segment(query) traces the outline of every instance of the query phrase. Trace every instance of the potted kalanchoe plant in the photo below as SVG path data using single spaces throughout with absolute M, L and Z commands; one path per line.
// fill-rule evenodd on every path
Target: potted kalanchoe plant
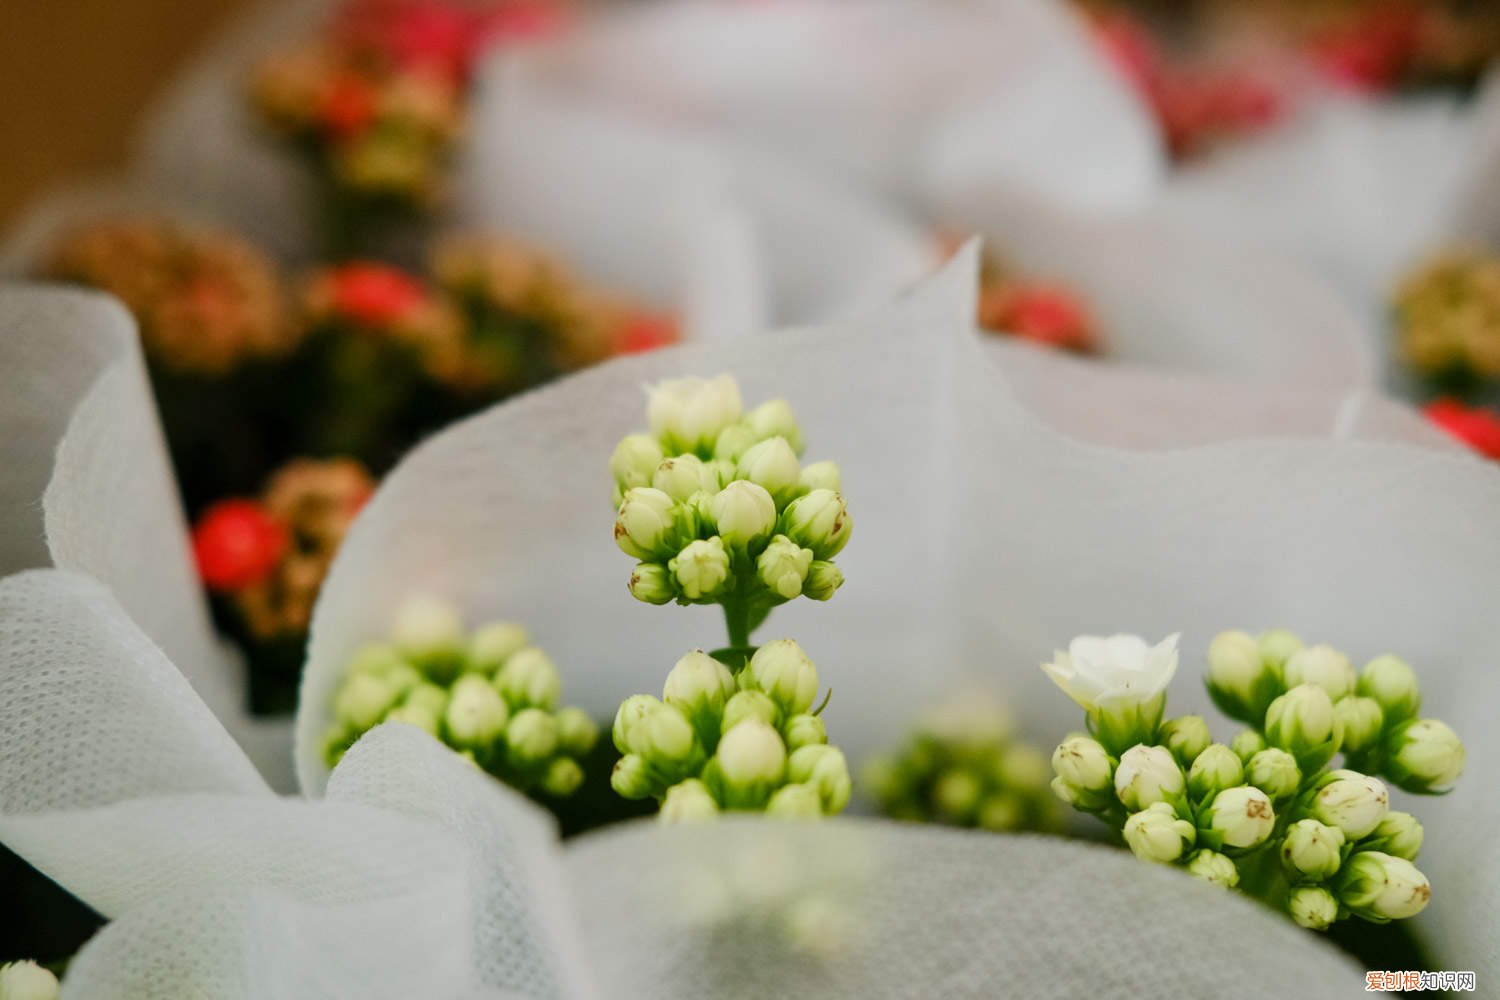
M 1464 767 L 1464 747 L 1452 729 L 1438 719 L 1418 717 L 1422 697 L 1413 669 L 1394 655 L 1380 655 L 1357 672 L 1345 654 L 1325 644 L 1307 646 L 1292 632 L 1274 629 L 1255 637 L 1240 631 L 1222 632 L 1209 646 L 1207 688 L 1217 707 L 1248 727 L 1227 743 L 1213 742 L 1206 722 L 1197 715 L 1163 719 L 1167 686 L 1178 667 L 1177 635 L 1151 646 L 1136 636 L 1078 637 L 1042 669 L 1085 710 L 1089 734 L 1070 735 L 1054 751 L 1054 789 L 1062 800 L 1107 822 L 1143 860 L 1180 866 L 1199 879 L 1239 890 L 1287 912 L 1300 926 L 1322 930 L 1352 915 L 1376 924 L 1412 917 L 1427 906 L 1432 892 L 1428 880 L 1413 863 L 1423 840 L 1422 825 L 1411 813 L 1391 809 L 1387 781 L 1413 794 L 1441 794 L 1450 789 Z M 1344 768 L 1331 767 L 1342 752 Z

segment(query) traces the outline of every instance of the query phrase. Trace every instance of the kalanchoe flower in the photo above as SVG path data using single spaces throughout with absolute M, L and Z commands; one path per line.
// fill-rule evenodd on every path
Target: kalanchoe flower
M 1290 876 L 1297 880 L 1321 882 L 1333 876 L 1341 866 L 1343 849 L 1346 839 L 1341 829 L 1311 819 L 1304 819 L 1291 824 L 1286 830 L 1280 851 L 1282 864 Z
M 1327 889 L 1320 886 L 1299 886 L 1291 890 L 1287 902 L 1287 910 L 1298 925 L 1313 930 L 1323 930 L 1331 926 L 1338 918 L 1340 907 L 1338 899 Z
M 1335 711 L 1343 736 L 1341 748 L 1346 755 L 1360 755 L 1373 748 L 1378 742 L 1385 723 L 1385 716 L 1378 702 L 1371 698 L 1358 695 L 1352 695 L 1340 699 L 1335 705 Z
M 1112 799 L 1116 762 L 1098 742 L 1089 737 L 1080 735 L 1068 738 L 1053 752 L 1052 765 L 1056 775 L 1053 786 L 1059 797 L 1078 808 L 1096 810 L 1103 809 Z
M 1451 787 L 1462 772 L 1465 760 L 1464 748 L 1456 733 L 1444 723 L 1434 718 L 1403 722 L 1386 739 L 1384 772 L 1397 786 L 1411 792 L 1426 793 L 1444 791 Z
M 1207 849 L 1203 849 L 1194 852 L 1189 858 L 1185 867 L 1188 873 L 1204 881 L 1226 888 L 1233 888 L 1239 884 L 1240 878 L 1239 872 L 1234 860 L 1223 854 Z
M 1416 859 L 1424 840 L 1424 829 L 1413 814 L 1400 811 L 1389 811 L 1372 833 L 1361 843 L 1364 848 L 1380 851 L 1412 861 Z
M 671 453 L 691 453 L 711 458 L 714 444 L 721 432 L 741 419 L 743 406 L 738 385 L 731 376 L 721 375 L 712 379 L 688 377 L 662 382 L 651 389 L 647 409 L 647 421 L 653 433 Z
M 1165 802 L 1158 801 L 1141 811 L 1130 815 L 1124 823 L 1123 837 L 1133 853 L 1144 860 L 1161 863 L 1178 861 L 1197 839 L 1193 824 L 1178 817 L 1174 808 Z
M 1208 651 L 1208 690 L 1215 703 L 1226 715 L 1242 721 L 1258 723 L 1279 690 L 1281 666 L 1265 653 L 1261 642 L 1242 631 L 1228 631 L 1213 638 Z M 1272 648 L 1280 652 L 1277 642 L 1273 639 Z
M 1360 851 L 1353 854 L 1338 874 L 1335 882 L 1337 895 L 1341 904 L 1364 919 L 1379 923 L 1411 917 L 1422 911 L 1430 900 L 1431 890 L 1427 878 L 1408 860 L 1378 851 Z
M 1357 686 L 1359 695 L 1373 698 L 1380 706 L 1388 723 L 1414 717 L 1421 706 L 1421 695 L 1415 673 L 1406 662 L 1393 655 L 1384 655 L 1371 660 L 1361 671 Z
M 1157 735 L 1160 743 L 1170 749 L 1184 768 L 1190 767 L 1196 759 L 1212 742 L 1212 737 L 1205 720 L 1199 716 L 1182 716 L 1164 721 Z
M 192 540 L 194 554 L 200 575 L 208 588 L 215 592 L 231 591 L 259 583 L 271 574 L 287 549 L 288 535 L 285 526 L 258 502 L 245 499 L 231 499 L 216 503 L 206 510 L 194 526 Z
M 727 593 L 730 585 L 731 559 L 723 541 L 718 535 L 705 540 L 701 539 L 690 542 L 668 562 L 667 567 L 681 600 L 688 602 L 711 603 L 719 600 Z
M 60 994 L 60 984 L 54 973 L 31 961 L 17 961 L 0 965 L 0 1000 L 57 1000 Z
M 1211 744 L 1194 761 L 1188 773 L 1188 788 L 1195 799 L 1209 799 L 1222 790 L 1240 785 L 1245 781 L 1244 765 L 1232 749 L 1221 744 Z
M 1349 770 L 1329 772 L 1319 783 L 1310 810 L 1314 817 L 1327 824 L 1338 827 L 1349 840 L 1358 840 L 1373 832 L 1385 817 L 1389 806 L 1389 794 L 1385 786 L 1377 779 Z
M 1500 257 L 1460 250 L 1439 257 L 1410 277 L 1398 291 L 1395 305 L 1399 352 L 1403 361 L 1421 375 L 1435 379 L 1454 377 L 1487 380 L 1500 379 Z
M 1202 809 L 1199 820 L 1201 839 L 1209 846 L 1227 853 L 1232 851 L 1243 852 L 1259 847 L 1273 832 L 1275 821 L 1274 809 L 1266 793 L 1252 786 L 1243 785 L 1218 792 Z
M 1331 699 L 1326 689 L 1318 685 L 1309 683 L 1296 686 L 1276 698 L 1267 710 L 1265 718 L 1265 736 L 1268 743 L 1291 753 L 1304 773 L 1316 773 L 1335 756 L 1341 745 L 1342 731 Z
M 1288 690 L 1304 683 L 1316 684 L 1328 694 L 1330 699 L 1336 702 L 1354 691 L 1357 679 L 1355 671 L 1347 656 L 1327 645 L 1320 644 L 1298 650 L 1286 660 L 1282 670 L 1282 682 Z
M 1158 802 L 1175 802 L 1185 790 L 1185 776 L 1173 755 L 1164 747 L 1137 745 L 1121 755 L 1114 777 L 1116 796 L 1125 807 L 1133 811 L 1143 810 Z
M 1160 722 L 1165 699 L 1165 689 L 1178 667 L 1177 634 L 1152 647 L 1136 636 L 1118 635 L 1107 638 L 1085 636 L 1073 639 L 1066 653 L 1058 651 L 1042 670 L 1088 713 L 1089 726 L 1106 749 L 1117 756 L 1139 743 L 1151 743 Z
M 334 725 L 325 738 L 325 755 L 331 767 L 363 733 L 385 721 L 398 721 L 423 729 L 508 784 L 532 794 L 562 799 L 577 790 L 585 776 L 580 761 L 593 749 L 598 737 L 597 725 L 579 708 L 556 709 L 562 683 L 556 667 L 543 651 L 530 645 L 524 627 L 509 622 L 491 622 L 467 635 L 455 607 L 432 597 L 417 597 L 404 604 L 393 621 L 390 642 L 367 645 L 353 657 L 333 701 Z
M 1286 751 L 1273 747 L 1258 752 L 1251 757 L 1245 768 L 1245 781 L 1265 792 L 1276 802 L 1290 798 L 1301 787 L 1302 773 L 1294 757 Z

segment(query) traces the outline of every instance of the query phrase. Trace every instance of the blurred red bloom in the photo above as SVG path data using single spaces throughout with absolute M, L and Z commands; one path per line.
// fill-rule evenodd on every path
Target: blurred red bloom
M 1113 12 L 1099 15 L 1091 19 L 1090 24 L 1095 40 L 1111 64 L 1144 95 L 1150 95 L 1165 70 L 1165 62 L 1155 38 L 1147 28 L 1134 18 L 1124 13 Z
M 1452 399 L 1441 399 L 1427 405 L 1424 411 L 1430 421 L 1448 433 L 1488 458 L 1500 460 L 1500 416 L 1482 407 L 1470 407 Z
M 192 532 L 192 545 L 200 576 L 208 587 L 215 592 L 233 591 L 260 582 L 271 574 L 286 551 L 288 539 L 285 527 L 258 502 L 246 499 L 230 499 L 212 505 L 200 517 Z
M 353 0 L 342 9 L 335 31 L 336 38 L 354 49 L 387 59 L 400 68 L 433 68 L 455 82 L 467 81 L 476 61 L 488 44 L 530 40 L 552 33 L 563 21 L 558 5 L 550 0 L 503 0 L 481 3 L 459 3 L 452 0 Z
M 669 318 L 656 315 L 642 313 L 634 316 L 622 326 L 616 337 L 614 354 L 620 355 L 645 353 L 677 342 L 678 334 L 675 323 Z
M 1026 340 L 1057 348 L 1081 352 L 1091 352 L 1097 347 L 1093 320 L 1084 304 L 1069 290 L 1059 285 L 1039 284 L 1007 284 L 982 296 L 980 307 L 981 325 Z
M 324 97 L 321 112 L 321 117 L 329 132 L 338 138 L 346 138 L 357 135 L 369 127 L 375 116 L 375 99 L 374 90 L 370 82 L 352 73 L 344 73 L 335 78 Z
M 401 270 L 384 264 L 369 262 L 356 262 L 335 267 L 327 273 L 333 307 L 336 312 L 359 324 L 372 327 L 386 326 L 399 320 L 424 300 L 427 294 L 420 282 Z
M 1395 83 L 1414 56 L 1419 46 L 1422 29 L 1422 12 L 1415 7 L 1404 4 L 1387 4 L 1374 7 L 1360 16 L 1315 36 L 1307 46 L 1308 55 L 1315 69 L 1331 82 L 1362 93 L 1372 93 L 1387 90 Z

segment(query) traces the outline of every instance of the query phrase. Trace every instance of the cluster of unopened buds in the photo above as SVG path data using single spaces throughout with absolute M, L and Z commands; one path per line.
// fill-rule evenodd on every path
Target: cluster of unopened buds
M 906 743 L 897 752 L 873 758 L 861 770 L 862 783 L 881 813 L 900 820 L 937 823 L 996 831 L 1055 831 L 1062 827 L 1061 807 L 1049 786 L 1050 772 L 1045 754 L 1014 737 L 1008 714 L 1000 704 L 983 698 L 968 698 L 937 710 L 922 720 Z
M 740 391 L 732 376 L 709 379 L 688 378 L 664 383 L 653 390 L 648 409 L 650 432 L 631 434 L 618 443 L 610 462 L 618 511 L 613 534 L 620 549 L 639 561 L 628 582 L 631 594 L 650 604 L 723 604 L 732 647 L 747 648 L 749 632 L 776 606 L 800 596 L 827 601 L 843 583 L 842 573 L 832 561 L 851 537 L 852 521 L 841 493 L 839 468 L 831 461 L 801 466 L 802 435 L 789 404 L 778 398 L 743 413 Z
M 1402 360 L 1423 376 L 1434 380 L 1493 381 L 1500 378 L 1500 257 L 1474 251 L 1454 251 L 1433 260 L 1407 279 L 1396 294 L 1395 311 L 1399 352 Z
M 1357 672 L 1346 655 L 1327 645 L 1306 646 L 1291 632 L 1276 630 L 1254 637 L 1239 631 L 1218 635 L 1209 647 L 1207 685 L 1214 702 L 1225 714 L 1249 726 L 1227 744 L 1213 742 L 1205 720 L 1194 715 L 1163 720 L 1166 687 L 1177 667 L 1176 635 L 1153 647 L 1135 636 L 1080 637 L 1043 669 L 1086 711 L 1090 734 L 1067 737 L 1054 752 L 1054 789 L 1061 799 L 1115 827 L 1135 855 L 1146 860 L 1179 865 L 1201 879 L 1244 891 L 1285 909 L 1302 926 L 1320 930 L 1352 915 L 1376 923 L 1415 916 L 1431 898 L 1428 880 L 1413 863 L 1423 839 L 1422 825 L 1409 813 L 1391 810 L 1386 780 L 1410 793 L 1434 794 L 1449 790 L 1464 766 L 1464 748 L 1453 730 L 1439 720 L 1418 717 L 1422 699 L 1412 668 L 1393 655 L 1379 656 Z M 1340 753 L 1345 767 L 1330 769 Z
M 785 638 L 762 645 L 749 657 L 725 657 L 740 664 L 736 672 L 705 652 L 694 651 L 681 658 L 666 677 L 662 698 L 635 694 L 620 705 L 612 737 L 621 755 L 611 778 L 616 792 L 628 799 L 654 798 L 661 803 L 661 819 L 670 822 L 711 818 L 723 811 L 747 811 L 788 818 L 815 818 L 838 813 L 848 804 L 852 782 L 843 752 L 828 744 L 820 707 L 813 709 L 820 682 L 813 662 L 796 642 Z
M 398 610 L 389 642 L 367 644 L 353 656 L 332 702 L 333 723 L 324 741 L 325 761 L 332 767 L 363 733 L 384 722 L 401 722 L 426 731 L 492 775 L 525 792 L 556 798 L 572 795 L 584 781 L 582 759 L 593 749 L 599 732 L 595 723 L 581 708 L 557 708 L 562 684 L 557 668 L 543 651 L 531 644 L 523 625 L 494 621 L 467 634 L 457 610 L 433 598 L 415 598 Z

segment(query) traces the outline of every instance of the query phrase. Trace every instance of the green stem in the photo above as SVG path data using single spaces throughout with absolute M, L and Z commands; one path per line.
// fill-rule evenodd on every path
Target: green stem
M 722 605 L 729 639 L 728 644 L 731 649 L 748 648 L 750 631 L 750 609 L 747 602 L 730 599 Z

